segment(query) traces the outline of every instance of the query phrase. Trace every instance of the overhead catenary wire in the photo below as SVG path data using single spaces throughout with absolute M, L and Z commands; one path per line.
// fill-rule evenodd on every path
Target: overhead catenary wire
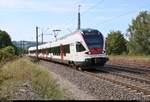
M 86 10 L 87 11 L 82 12 L 82 14 L 84 14 L 88 12 L 96 7 L 104 2 L 104 0 L 100 0 L 102 1 L 99 1 L 94 5 Z
M 116 17 L 118 20 L 118 18 L 126 16 L 133 13 L 137 12 L 139 10 L 132 10 L 134 11 L 129 11 L 125 13 L 115 16 L 107 20 L 105 20 L 99 24 L 105 24 L 112 21 L 116 20 Z M 149 7 L 150 5 L 150 4 L 137 8 L 140 9 L 145 7 Z
M 123 17 L 136 12 L 138 11 L 136 10 L 132 11 L 129 11 L 125 13 L 115 16 L 111 18 L 100 23 L 101 24 L 105 24 L 109 22 L 113 21 L 117 18 Z M 140 9 L 146 7 L 150 6 L 150 4 L 140 7 Z
M 109 22 L 113 21 L 117 18 L 119 18 L 125 16 L 129 14 L 135 13 L 137 10 L 132 10 L 134 11 L 131 11 L 118 15 L 111 18 L 107 20 L 105 20 L 99 24 L 105 24 Z M 94 5 L 88 9 L 86 11 L 82 12 L 82 15 L 88 12 L 98 6 L 98 5 L 103 3 L 105 1 L 103 0 L 102 0 L 98 2 Z M 147 5 L 140 7 L 140 9 L 145 7 L 149 7 L 150 5 L 150 4 L 147 4 Z
M 84 14 L 88 12 L 92 9 L 93 9 L 98 5 L 103 3 L 104 1 L 105 0 L 101 0 L 96 3 L 94 5 L 83 12 L 81 13 Z M 81 0 L 79 4 L 78 1 L 75 5 L 78 4 L 77 6 L 81 5 L 82 7 L 83 2 L 88 1 L 86 0 Z M 70 24 L 71 25 L 73 26 L 72 20 L 73 22 L 74 18 L 73 18 L 69 21 L 71 21 Z M 68 28 L 67 27 L 67 29 L 68 29 Z M 69 32 L 70 32 L 70 31 L 69 30 Z
M 115 16 L 107 20 L 105 20 L 99 23 L 102 25 L 108 23 L 112 21 L 117 20 L 116 18 L 124 17 L 125 16 L 136 12 L 138 10 L 132 10 L 134 11 L 129 11 L 125 13 Z M 94 5 L 90 7 L 86 10 L 82 12 L 81 11 L 81 15 L 83 15 L 89 12 L 94 9 L 105 1 L 106 0 L 101 0 L 97 2 L 96 1 L 95 5 Z M 73 24 L 72 21 L 74 21 L 73 17 L 70 21 L 71 21 L 70 23 L 70 27 L 73 26 L 75 25 Z M 140 7 L 140 9 L 146 7 L 150 5 L 149 3 L 148 5 L 147 5 Z M 81 5 L 83 5 L 81 4 L 87 0 L 83 1 L 85 0 L 81 0 L 80 3 Z M 79 5 L 79 4 L 78 3 L 78 5 Z M 139 9 L 139 8 L 138 7 L 138 9 Z M 68 28 L 67 27 L 67 29 L 68 29 Z M 69 30 L 69 32 L 70 32 L 70 31 Z
M 74 3 L 75 6 L 80 6 L 78 5 L 84 2 L 88 0 L 81 0 Z M 72 27 L 75 25 L 71 22 L 74 21 L 74 18 L 72 18 L 68 21 L 70 21 L 69 24 L 70 24 L 69 27 L 71 26 Z M 70 28 L 66 27 L 62 29 L 66 29 L 70 34 L 72 32 Z M 69 30 L 68 31 L 68 29 L 69 29 Z

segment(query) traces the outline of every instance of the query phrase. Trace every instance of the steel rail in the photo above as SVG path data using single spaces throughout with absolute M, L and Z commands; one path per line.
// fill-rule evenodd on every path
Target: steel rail
M 150 95 L 150 90 L 142 88 L 138 86 L 126 83 L 122 81 L 114 80 L 114 79 L 103 76 L 98 75 L 94 73 L 86 71 L 83 72 L 99 79 L 105 80 L 113 83 L 118 85 L 125 86 L 127 88 L 131 88 L 129 89 L 136 90 L 138 92 L 143 92 L 145 96 L 146 95 Z

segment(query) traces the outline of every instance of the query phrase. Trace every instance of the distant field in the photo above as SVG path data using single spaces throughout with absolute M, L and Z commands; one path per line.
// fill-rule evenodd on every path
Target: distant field
M 125 64 L 132 65 L 143 66 L 150 67 L 150 56 L 129 56 L 121 55 L 117 55 L 115 56 L 109 56 L 109 60 L 108 64 Z
M 25 59 L 20 59 L 9 63 L 8 63 L 1 68 L 0 69 L 0 99 L 20 99 L 20 97 L 22 97 L 21 99 L 29 99 L 30 101 L 30 97 L 32 99 L 51 99 L 53 100 L 64 99 L 64 94 L 62 90 L 55 80 L 54 80 L 49 71 L 36 64 L 34 64 L 31 62 Z M 26 95 L 27 94 L 29 95 Z
M 108 56 L 111 58 L 120 58 L 125 59 L 123 58 L 130 59 L 143 60 L 147 60 L 150 61 L 150 56 L 134 56 L 122 55 L 116 55 L 114 56 Z

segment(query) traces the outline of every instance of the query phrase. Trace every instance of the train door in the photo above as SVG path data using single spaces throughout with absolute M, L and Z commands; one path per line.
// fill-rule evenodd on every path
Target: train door
M 41 50 L 42 56 L 43 60 L 44 58 L 44 49 Z
M 60 48 L 60 52 L 61 60 L 64 60 L 64 47 L 61 43 Z
M 80 61 L 84 61 L 84 51 L 86 50 L 82 43 L 80 42 L 76 42 L 76 49 L 75 47 L 76 51 L 76 60 Z
M 46 49 L 46 60 L 48 57 L 48 49 L 46 47 L 45 51 Z
M 76 42 L 75 48 L 76 50 L 76 60 L 80 61 L 80 57 L 81 57 L 79 50 L 79 46 L 81 43 L 80 42 Z
M 75 61 L 76 55 L 76 47 L 75 49 L 76 44 L 75 43 L 71 43 L 70 46 L 70 60 Z

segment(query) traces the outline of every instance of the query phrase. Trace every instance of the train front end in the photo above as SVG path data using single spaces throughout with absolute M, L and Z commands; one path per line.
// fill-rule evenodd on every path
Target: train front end
M 88 49 L 85 53 L 84 58 L 85 56 L 85 64 L 83 65 L 97 65 L 104 66 L 105 64 L 108 60 L 108 58 L 105 51 L 105 41 L 103 35 L 97 30 L 89 29 L 85 29 L 87 30 L 82 30 L 82 34 L 84 41 L 86 45 L 87 50 Z

